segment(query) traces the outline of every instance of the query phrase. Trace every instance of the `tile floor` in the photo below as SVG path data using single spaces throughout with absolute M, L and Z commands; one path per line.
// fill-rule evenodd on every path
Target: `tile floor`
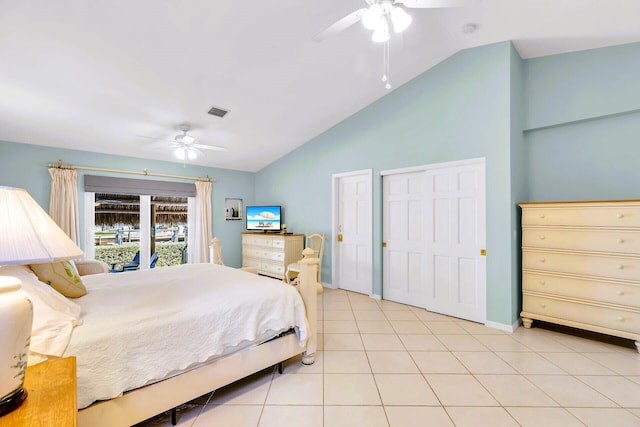
M 564 426 L 640 426 L 640 356 L 631 341 L 611 339 L 599 335 L 577 336 L 575 330 L 560 330 L 552 325 L 528 329 L 521 328 L 510 334 L 474 323 L 387 301 L 376 301 L 364 295 L 329 289 L 319 298 L 319 351 L 314 366 L 302 366 L 298 358 L 287 362 L 282 376 L 271 368 L 181 406 L 178 412 L 178 425 L 198 427 L 219 426 L 299 427 L 384 426 L 402 427 L 421 426 L 525 426 L 541 427 Z M 171 426 L 169 412 L 142 423 L 138 427 Z

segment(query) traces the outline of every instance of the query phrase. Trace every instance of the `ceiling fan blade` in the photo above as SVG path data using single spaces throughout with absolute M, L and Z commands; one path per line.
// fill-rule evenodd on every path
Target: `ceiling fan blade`
M 362 8 L 353 12 L 339 20 L 321 32 L 313 36 L 312 39 L 315 42 L 320 42 L 338 33 L 343 31 L 349 27 L 360 21 L 363 15 L 367 8 Z
M 478 2 L 480 0 L 395 0 L 395 3 L 400 3 L 409 8 L 440 8 L 461 7 L 470 6 Z
M 200 144 L 191 144 L 188 146 L 199 149 L 203 149 L 217 151 L 226 151 L 229 149 L 226 147 L 212 145 Z

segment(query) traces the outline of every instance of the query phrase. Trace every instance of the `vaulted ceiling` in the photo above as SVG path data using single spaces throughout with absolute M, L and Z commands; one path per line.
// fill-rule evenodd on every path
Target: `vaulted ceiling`
M 59 0 L 0 0 L 0 140 L 180 162 L 168 147 L 182 123 L 190 123 L 196 142 L 227 147 L 228 151 L 208 151 L 190 163 L 255 172 L 390 92 L 380 82 L 383 69 L 383 47 L 370 41 L 371 33 L 359 23 L 318 44 L 311 38 L 342 17 L 366 5 L 365 0 L 286 0 L 270 1 L 174 0 Z M 522 58 L 527 58 L 640 41 L 640 0 L 480 0 L 467 7 L 438 9 L 407 9 L 414 22 L 402 35 L 393 35 L 390 44 L 390 81 L 394 89 L 460 50 L 511 39 Z M 206 114 L 212 106 L 230 110 L 223 119 Z M 475 24 L 476 30 L 468 34 L 462 30 L 466 24 Z

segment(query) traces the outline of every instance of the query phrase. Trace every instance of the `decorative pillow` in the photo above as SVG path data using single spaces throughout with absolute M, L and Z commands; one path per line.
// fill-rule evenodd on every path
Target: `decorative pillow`
M 41 281 L 47 283 L 63 295 L 70 298 L 77 298 L 86 295 L 87 291 L 82 281 L 75 265 L 72 261 L 62 261 L 54 263 L 36 264 L 31 264 L 30 267 Z

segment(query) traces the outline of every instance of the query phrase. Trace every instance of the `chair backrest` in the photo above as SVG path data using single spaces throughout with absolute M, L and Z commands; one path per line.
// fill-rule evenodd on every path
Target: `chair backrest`
M 134 256 L 131 262 L 132 263 L 139 264 L 140 262 L 140 251 L 137 251 Z
M 158 253 L 156 252 L 154 252 L 151 257 L 150 260 L 150 269 L 155 268 L 156 264 L 158 260 Z
M 314 251 L 315 255 L 319 260 L 318 269 L 318 276 L 317 278 L 318 282 L 321 282 L 321 275 L 322 261 L 324 250 L 325 238 L 324 234 L 313 233 L 315 234 L 308 234 L 306 237 L 306 248 L 310 248 Z

